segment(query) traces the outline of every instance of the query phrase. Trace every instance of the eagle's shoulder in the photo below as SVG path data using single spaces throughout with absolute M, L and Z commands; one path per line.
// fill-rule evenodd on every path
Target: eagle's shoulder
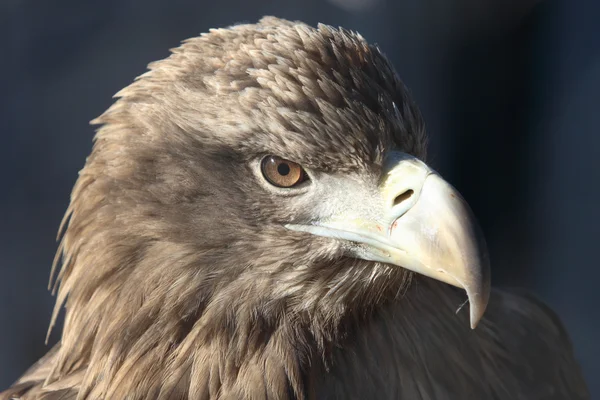
M 66 379 L 62 379 L 50 385 L 45 384 L 48 377 L 51 372 L 61 344 L 57 344 L 45 355 L 33 365 L 9 388 L 6 391 L 0 392 L 0 400 L 35 400 L 39 399 L 48 400 L 68 400 L 77 398 L 77 391 L 75 388 L 79 383 L 80 374 L 76 374 Z
M 521 326 L 521 331 L 517 330 L 518 337 L 533 332 L 537 334 L 540 340 L 544 341 L 548 345 L 562 343 L 568 350 L 572 350 L 572 348 L 569 336 L 559 316 L 542 300 L 527 290 L 514 288 L 494 290 L 490 300 L 490 309 L 498 322 L 504 321 L 517 329 Z
M 590 398 L 579 364 L 576 359 L 570 338 L 559 316 L 541 300 L 529 292 L 519 289 L 493 290 L 479 337 L 483 342 L 483 355 L 489 359 L 485 365 L 498 367 L 499 365 L 509 369 L 513 378 L 519 381 L 523 393 L 527 392 L 527 398 L 552 399 L 586 399 Z

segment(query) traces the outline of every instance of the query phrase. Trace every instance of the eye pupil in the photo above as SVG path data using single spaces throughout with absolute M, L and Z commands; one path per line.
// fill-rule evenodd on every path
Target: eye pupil
M 285 163 L 282 163 L 277 166 L 277 170 L 280 175 L 285 176 L 289 174 L 290 172 L 290 167 L 289 165 Z
M 261 168 L 264 178 L 272 185 L 283 188 L 291 188 L 309 179 L 308 176 L 300 165 L 292 161 L 275 156 L 266 156 L 261 163 Z

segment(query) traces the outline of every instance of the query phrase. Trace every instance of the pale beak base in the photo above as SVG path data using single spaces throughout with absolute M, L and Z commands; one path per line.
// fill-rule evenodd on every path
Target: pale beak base
M 489 259 L 484 238 L 469 206 L 455 189 L 425 164 L 413 157 L 402 153 L 393 153 L 380 187 L 381 200 L 372 206 L 381 210 L 356 211 L 334 215 L 319 220 L 310 225 L 286 225 L 290 229 L 355 243 L 353 256 L 369 260 L 392 264 L 464 289 L 469 299 L 471 327 L 475 328 L 485 311 L 490 293 L 490 274 Z

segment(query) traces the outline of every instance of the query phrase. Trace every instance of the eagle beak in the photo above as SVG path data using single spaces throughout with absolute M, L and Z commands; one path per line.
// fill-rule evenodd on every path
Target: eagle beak
M 392 152 L 384 165 L 383 178 L 378 190 L 380 196 L 370 196 L 372 206 L 352 207 L 350 212 L 343 211 L 311 225 L 287 225 L 290 229 L 309 232 L 316 235 L 334 238 L 350 243 L 351 253 L 359 258 L 396 265 L 426 276 L 464 289 L 469 299 L 471 328 L 475 328 L 486 309 L 490 292 L 490 274 L 489 259 L 484 238 L 469 206 L 457 191 L 424 163 L 404 153 Z

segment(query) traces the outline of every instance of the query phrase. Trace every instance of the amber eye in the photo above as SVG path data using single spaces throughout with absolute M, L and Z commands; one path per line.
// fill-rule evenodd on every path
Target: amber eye
M 261 167 L 262 173 L 269 183 L 275 186 L 285 188 L 290 188 L 299 184 L 306 180 L 307 176 L 302 167 L 298 164 L 288 160 L 286 160 L 276 156 L 267 156 L 262 160 Z

